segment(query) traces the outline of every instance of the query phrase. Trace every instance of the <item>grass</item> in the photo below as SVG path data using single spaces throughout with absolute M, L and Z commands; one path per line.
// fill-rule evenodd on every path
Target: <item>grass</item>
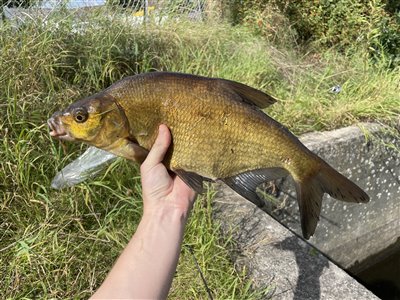
M 398 70 L 389 71 L 385 69 L 368 65 L 361 58 L 354 56 L 350 60 L 333 53 L 328 52 L 316 62 L 301 67 L 295 65 L 293 72 L 300 72 L 301 75 L 294 73 L 288 75 L 290 81 L 295 81 L 293 85 L 289 85 L 279 92 L 284 99 L 270 110 L 270 115 L 289 127 L 293 132 L 298 134 L 310 131 L 327 130 L 349 125 L 361 121 L 374 121 L 389 124 L 394 124 L 400 113 L 400 99 L 399 95 L 400 87 L 398 83 L 400 78 Z M 331 88 L 340 84 L 342 91 L 338 94 L 332 93 Z
M 110 20 L 103 14 L 92 16 L 86 30 L 77 30 L 72 17 L 61 13 L 49 18 L 46 27 L 39 22 L 28 22 L 17 30 L 6 24 L 0 26 L 0 196 L 0 299 L 69 298 L 88 298 L 103 280 L 115 260 L 135 230 L 142 211 L 140 179 L 137 168 L 122 160 L 114 162 L 101 177 L 62 191 L 50 189 L 50 182 L 57 171 L 82 152 L 84 146 L 75 144 L 61 145 L 49 137 L 46 120 L 55 110 L 103 88 L 125 76 L 145 71 L 166 70 L 229 78 L 268 91 L 281 100 L 267 111 L 296 133 L 334 128 L 363 120 L 374 120 L 390 124 L 396 122 L 399 112 L 400 70 L 388 71 L 378 65 L 373 66 L 360 54 L 351 57 L 337 54 L 334 50 L 320 55 L 299 53 L 286 49 L 277 49 L 243 27 L 233 27 L 226 23 L 169 21 L 161 25 L 154 23 L 133 27 L 118 18 Z M 261 295 L 250 290 L 251 282 L 246 277 L 245 271 L 235 270 L 228 252 L 234 246 L 229 237 L 220 238 L 218 225 L 213 221 L 211 204 L 214 192 L 210 189 L 207 194 L 198 199 L 185 234 L 184 246 L 171 292 L 171 299 L 206 299 L 207 295 L 188 248 L 193 247 L 195 256 L 216 299 L 256 299 Z M 330 94 L 330 88 L 339 83 L 343 90 L 340 94 Z

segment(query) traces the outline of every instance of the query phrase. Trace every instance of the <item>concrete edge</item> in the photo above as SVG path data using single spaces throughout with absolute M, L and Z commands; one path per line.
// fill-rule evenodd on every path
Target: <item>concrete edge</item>
M 315 248 L 300 238 L 263 211 L 222 184 L 216 186 L 218 191 L 213 204 L 214 217 L 221 225 L 222 234 L 231 234 L 237 250 L 232 256 L 235 264 L 239 269 L 246 268 L 254 289 L 261 289 L 268 288 L 268 292 L 264 299 L 379 299 L 373 294 Z

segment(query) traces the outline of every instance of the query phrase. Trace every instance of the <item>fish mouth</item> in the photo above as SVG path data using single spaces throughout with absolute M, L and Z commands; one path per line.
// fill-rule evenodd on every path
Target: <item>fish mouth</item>
M 58 117 L 59 116 L 54 116 L 47 120 L 47 121 L 50 131 L 50 136 L 57 139 L 62 140 L 68 141 L 72 141 L 75 139 L 70 136 L 70 135 L 65 129 L 60 120 Z

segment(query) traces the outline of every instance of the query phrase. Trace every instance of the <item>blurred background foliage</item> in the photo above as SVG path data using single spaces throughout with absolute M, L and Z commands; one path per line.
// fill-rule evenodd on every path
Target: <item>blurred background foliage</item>
M 282 31 L 290 29 L 290 35 L 296 39 L 284 39 L 283 42 L 291 41 L 297 43 L 293 46 L 310 47 L 310 43 L 314 48 L 314 52 L 333 47 L 342 52 L 354 51 L 361 47 L 368 50 L 372 57 L 380 57 L 385 54 L 389 66 L 394 67 L 400 65 L 400 2 L 393 0 L 298 0 L 294 1 L 286 0 L 282 1 L 274 0 L 234 0 L 231 5 L 231 16 L 233 24 L 243 24 L 248 26 L 258 33 L 273 41 L 282 41 L 282 37 L 288 36 Z

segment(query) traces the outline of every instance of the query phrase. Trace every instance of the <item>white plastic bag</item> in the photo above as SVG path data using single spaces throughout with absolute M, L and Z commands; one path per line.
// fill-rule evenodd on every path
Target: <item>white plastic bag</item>
M 115 155 L 103 150 L 99 149 L 95 147 L 89 147 L 82 155 L 69 164 L 56 174 L 51 183 L 51 187 L 58 190 L 63 188 L 72 186 L 84 181 L 89 178 L 92 178 L 96 175 L 105 167 L 117 158 Z

